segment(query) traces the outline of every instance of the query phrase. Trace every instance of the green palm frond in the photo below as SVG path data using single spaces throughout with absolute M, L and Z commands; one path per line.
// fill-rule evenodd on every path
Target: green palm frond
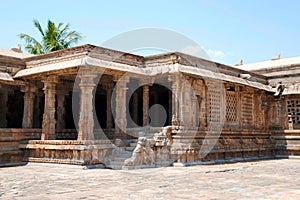
M 39 42 L 34 38 L 27 34 L 20 34 L 19 37 L 24 40 L 26 44 L 25 47 L 28 52 L 34 54 L 43 54 L 49 52 L 65 49 L 70 47 L 74 44 L 75 44 L 80 40 L 83 38 L 78 32 L 74 31 L 70 31 L 69 24 L 59 23 L 56 27 L 56 24 L 50 20 L 49 19 L 47 23 L 47 27 L 44 31 L 40 24 L 37 20 L 34 20 L 34 25 L 38 30 L 41 34 L 42 38 L 41 42 Z

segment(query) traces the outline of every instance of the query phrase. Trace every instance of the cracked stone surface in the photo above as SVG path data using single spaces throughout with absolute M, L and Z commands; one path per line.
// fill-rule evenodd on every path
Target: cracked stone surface
M 154 168 L 128 171 L 122 170 L 97 169 L 83 170 L 82 167 L 66 165 L 44 164 L 31 163 L 24 166 L 4 168 L 0 168 L 0 199 L 92 199 L 286 199 L 300 199 L 300 159 L 280 160 L 274 160 L 217 165 L 207 165 L 188 167 L 180 167 Z

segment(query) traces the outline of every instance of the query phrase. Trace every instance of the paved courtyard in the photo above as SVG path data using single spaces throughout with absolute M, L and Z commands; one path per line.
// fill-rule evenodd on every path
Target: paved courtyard
M 300 160 L 292 159 L 288 160 L 285 159 L 281 160 L 274 160 L 220 165 L 184 167 L 173 167 L 154 169 L 149 169 L 126 171 L 122 170 L 96 169 L 83 170 L 81 167 L 65 165 L 60 165 L 38 164 L 31 163 L 25 166 L 5 168 L 0 168 L 0 199 L 112 199 L 286 199 L 300 199 Z

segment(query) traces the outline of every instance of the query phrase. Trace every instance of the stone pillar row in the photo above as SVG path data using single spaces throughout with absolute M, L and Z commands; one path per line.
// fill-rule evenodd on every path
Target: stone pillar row
M 43 80 L 44 86 L 45 101 L 42 128 L 42 140 L 53 140 L 56 138 L 55 133 L 55 128 L 61 129 L 65 128 L 65 123 L 64 118 L 65 112 L 64 105 L 66 93 L 62 90 L 57 90 L 56 87 L 58 80 L 58 76 L 48 76 Z M 80 91 L 80 101 L 78 127 L 78 140 L 94 140 L 94 135 L 93 94 L 96 84 L 94 80 L 97 76 L 89 69 L 82 69 L 78 75 L 80 81 L 79 85 Z M 126 103 L 127 83 L 129 82 L 129 78 L 125 79 L 117 75 L 113 80 L 117 82 L 116 86 L 115 101 L 115 120 L 116 124 L 115 131 L 116 136 L 123 138 L 127 138 L 125 132 L 127 127 L 126 108 Z M 24 100 L 24 108 L 23 127 L 28 128 L 32 127 L 32 123 L 34 106 L 34 94 L 35 90 L 28 86 L 24 88 L 25 95 Z M 146 126 L 149 122 L 148 118 L 149 116 L 149 85 L 143 85 L 143 125 Z M 113 121 L 111 108 L 112 94 L 114 84 L 110 84 L 107 88 L 107 128 L 113 128 Z M 136 93 L 133 97 L 134 103 L 134 120 L 137 121 L 138 117 L 138 96 Z M 56 125 L 55 114 L 55 97 L 57 94 L 57 112 L 58 122 Z

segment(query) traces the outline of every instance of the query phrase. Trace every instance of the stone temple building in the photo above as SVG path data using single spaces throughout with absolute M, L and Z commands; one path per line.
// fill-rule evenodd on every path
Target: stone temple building
M 144 57 L 87 44 L 42 55 L 31 55 L 22 53 L 19 49 L 5 50 L 0 48 L 0 166 L 18 165 L 25 162 L 40 162 L 85 165 L 94 165 L 120 169 L 120 168 L 131 169 L 150 166 L 152 167 L 232 162 L 259 159 L 287 158 L 300 156 L 300 57 L 280 59 L 280 56 L 269 61 L 243 65 L 241 61 L 237 66 L 229 66 L 176 52 Z

